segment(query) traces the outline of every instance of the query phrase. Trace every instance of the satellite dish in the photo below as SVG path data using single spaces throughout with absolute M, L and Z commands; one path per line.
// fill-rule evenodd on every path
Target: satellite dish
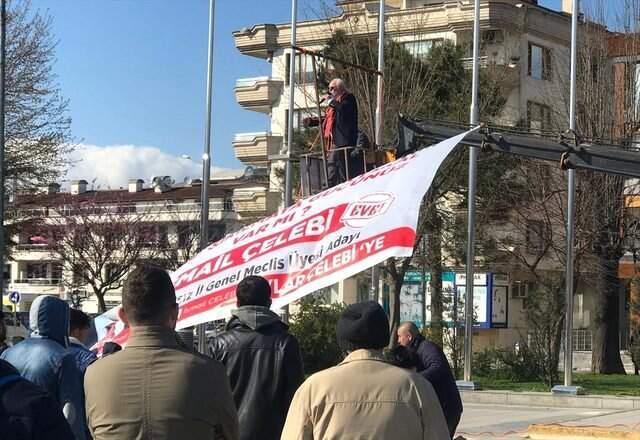
M 191 185 L 193 181 L 193 179 L 191 177 L 188 176 L 184 177 L 183 182 L 183 183 L 187 185 Z
M 247 166 L 244 171 L 244 177 L 253 177 L 255 173 L 255 171 L 254 167 L 251 166 Z
M 172 176 L 163 176 L 162 179 L 162 184 L 167 185 L 165 186 L 170 186 L 176 182 L 170 177 Z

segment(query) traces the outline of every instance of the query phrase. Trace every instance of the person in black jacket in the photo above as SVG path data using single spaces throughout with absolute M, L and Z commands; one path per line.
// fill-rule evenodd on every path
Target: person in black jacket
M 74 436 L 61 410 L 54 400 L 44 390 L 20 376 L 17 369 L 4 360 L 0 360 L 0 437 L 4 440 L 73 440 Z
M 323 129 L 323 135 L 328 141 L 329 148 L 327 161 L 328 173 L 328 186 L 332 187 L 362 173 L 362 152 L 355 150 L 347 150 L 345 159 L 345 150 L 336 150 L 336 148 L 355 147 L 358 143 L 358 110 L 356 98 L 346 88 L 344 83 L 341 79 L 337 78 L 331 81 L 329 85 L 329 94 L 324 98 L 329 102 L 325 117 Z
M 214 339 L 209 347 L 213 357 L 225 365 L 230 382 L 239 417 L 241 440 L 279 440 L 289 407 L 295 392 L 304 379 L 302 359 L 298 343 L 295 337 L 288 333 L 288 326 L 281 321 L 278 315 L 270 310 L 271 300 L 271 289 L 267 280 L 258 276 L 249 276 L 241 281 L 236 290 L 238 309 L 234 311 L 225 331 Z
M 443 410 L 452 439 L 453 438 L 463 410 L 461 398 L 452 372 L 446 356 L 440 347 L 424 338 L 420 333 L 416 325 L 412 321 L 401 324 L 397 331 L 398 343 L 412 350 L 417 354 L 418 366 L 417 370 L 419 374 L 430 382 L 435 390 Z

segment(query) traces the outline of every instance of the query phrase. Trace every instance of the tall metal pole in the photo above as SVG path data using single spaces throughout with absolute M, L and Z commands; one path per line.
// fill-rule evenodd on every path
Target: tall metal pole
M 477 162 L 477 151 L 476 147 L 469 147 L 468 193 L 468 222 L 466 272 L 465 323 L 464 356 L 464 382 L 471 382 L 472 345 L 474 304 L 473 303 L 474 270 L 475 250 L 475 209 Z M 479 52 L 480 30 L 480 0 L 475 0 L 474 5 L 473 44 L 472 91 L 472 101 L 470 109 L 470 126 L 477 126 L 479 122 L 478 90 L 479 86 Z
M 574 226 L 575 216 L 575 169 L 568 169 L 568 196 L 567 219 L 567 249 L 566 272 L 566 298 L 565 335 L 564 384 L 566 388 L 572 386 L 572 356 L 573 348 L 572 344 L 573 318 L 574 261 L 574 250 L 575 230 Z M 570 101 L 569 124 L 570 130 L 575 133 L 576 125 L 576 90 L 577 68 L 577 35 L 579 7 L 579 0 L 574 0 L 572 7 L 571 55 Z
M 215 0 L 210 0 L 209 7 L 209 21 L 208 54 L 207 85 L 205 130 L 203 160 L 203 174 L 201 194 L 201 206 L 200 239 L 199 246 L 200 250 L 204 249 L 208 244 L 209 239 L 208 234 L 209 212 L 209 190 L 211 159 L 210 155 L 211 149 L 211 128 L 213 84 L 213 68 L 214 34 Z M 207 343 L 206 336 L 206 324 L 201 324 L 197 326 L 198 340 L 198 348 L 201 353 L 205 352 Z
M 291 13 L 290 63 L 289 70 L 289 102 L 287 128 L 287 154 L 285 166 L 285 183 L 284 206 L 288 207 L 292 205 L 292 167 L 291 156 L 293 148 L 294 136 L 294 128 L 295 90 L 296 85 L 295 80 L 296 52 L 295 48 L 296 44 L 297 16 L 297 0 L 292 0 Z M 283 318 L 286 323 L 289 319 L 289 306 L 283 307 Z M 318 115 L 319 119 L 322 116 Z
M 375 142 L 377 147 L 381 147 L 383 143 L 384 109 L 384 78 L 382 74 L 377 74 L 377 95 L 375 119 Z M 381 0 L 379 3 L 378 50 L 378 65 L 377 67 L 379 72 L 384 72 L 384 51 L 385 29 L 385 1 Z
M 286 208 L 292 205 L 292 170 L 291 155 L 293 148 L 294 127 L 295 91 L 295 81 L 296 51 L 294 48 L 296 44 L 297 16 L 297 0 L 292 0 L 291 13 L 291 37 L 290 41 L 291 45 L 290 54 L 289 79 L 289 102 L 287 128 L 287 157 L 285 167 L 285 185 L 284 204 Z
M 383 138 L 384 122 L 384 77 L 382 73 L 384 70 L 384 51 L 385 29 L 385 0 L 380 0 L 379 5 L 378 28 L 378 64 L 377 68 L 379 73 L 377 76 L 377 86 L 375 122 L 375 144 L 378 149 L 384 144 Z M 378 267 L 374 265 L 371 270 L 371 290 L 373 299 L 382 303 L 382 299 L 379 296 L 379 280 Z
M 5 56 L 6 28 L 6 4 L 5 0 L 0 0 L 0 267 L 2 276 L 0 276 L 0 297 L 5 294 L 4 277 L 5 249 L 4 218 L 5 208 L 4 204 L 5 196 L 5 160 L 4 156 L 5 148 Z M 14 304 L 14 319 L 17 304 Z M 13 325 L 18 325 L 16 320 Z

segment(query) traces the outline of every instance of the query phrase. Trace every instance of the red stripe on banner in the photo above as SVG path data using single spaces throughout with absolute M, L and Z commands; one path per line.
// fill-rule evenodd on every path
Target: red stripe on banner
M 176 289 L 181 289 L 199 281 L 206 279 L 217 273 L 242 265 L 257 257 L 303 242 L 307 243 L 321 241 L 325 236 L 344 228 L 341 219 L 348 204 L 341 204 L 327 209 L 307 218 L 284 230 L 233 249 L 226 253 L 219 254 L 187 271 L 177 275 L 174 285 Z
M 271 283 L 274 298 L 287 295 L 295 291 L 304 285 L 349 267 L 365 259 L 391 248 L 398 247 L 413 247 L 415 240 L 415 230 L 408 227 L 401 227 L 386 232 L 351 244 L 325 255 L 311 266 L 303 270 L 291 273 L 269 274 L 262 275 Z M 235 300 L 235 291 L 237 283 L 192 300 L 180 306 L 179 320 L 183 320 L 198 314 L 209 311 L 214 308 L 231 303 Z

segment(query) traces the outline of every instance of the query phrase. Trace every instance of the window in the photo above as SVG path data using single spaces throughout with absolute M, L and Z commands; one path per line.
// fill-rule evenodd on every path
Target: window
M 528 293 L 529 285 L 529 283 L 525 281 L 514 281 L 514 282 L 511 288 L 512 294 L 512 298 L 519 299 L 526 298 Z
M 428 40 L 423 40 L 415 41 L 404 43 L 404 46 L 411 55 L 418 58 L 426 58 L 432 49 L 442 45 L 444 40 L 442 39 L 432 39 Z
M 526 229 L 526 237 L 527 249 L 534 251 L 540 251 L 544 250 L 547 242 L 547 231 L 545 225 L 542 221 L 531 220 L 527 222 Z
M 119 264 L 110 263 L 105 266 L 106 278 L 108 280 L 113 280 L 117 279 L 120 272 L 122 268 Z
M 592 334 L 591 330 L 587 329 L 574 329 L 572 332 L 572 343 L 573 351 L 592 351 Z
M 298 130 L 301 126 L 302 114 L 302 110 L 294 110 L 293 121 L 293 128 L 294 132 Z M 289 111 L 287 108 L 285 111 L 284 127 L 283 125 L 284 136 L 283 137 L 285 144 L 288 142 L 288 129 Z
M 528 50 L 528 75 L 535 79 L 542 80 L 547 80 L 551 79 L 552 67 L 552 61 L 551 50 L 531 43 L 529 43 Z
M 225 232 L 225 225 L 221 223 L 209 223 L 208 228 L 208 234 L 209 244 L 219 240 L 224 236 Z
M 50 277 L 54 282 L 55 284 L 59 283 L 62 279 L 62 265 L 61 263 L 53 262 L 55 263 L 51 263 L 51 268 L 50 266 L 51 273 Z
M 298 54 L 295 58 L 296 60 L 296 65 L 295 80 L 297 85 L 304 84 L 314 84 L 313 65 L 313 59 L 311 56 Z M 284 74 L 285 78 L 285 85 L 290 86 L 290 77 L 291 55 L 292 54 L 288 53 L 285 56 L 285 70 Z
M 199 227 L 198 223 L 192 223 L 188 224 L 183 224 L 178 226 L 178 247 L 182 249 L 189 248 L 193 246 L 197 239 Z
M 166 225 L 159 225 L 157 229 L 157 238 L 158 244 L 162 247 L 168 247 L 168 226 Z
M 291 61 L 291 53 L 287 53 L 285 56 L 285 74 L 284 72 L 285 80 L 285 85 L 288 86 L 290 85 L 290 76 L 289 76 Z
M 313 73 L 313 57 L 306 55 L 297 55 L 297 61 L 296 80 L 298 84 L 313 84 L 315 80 Z
M 85 273 L 84 270 L 78 269 L 77 269 L 73 271 L 73 277 L 72 275 L 73 285 L 76 286 L 83 286 L 87 284 L 88 284 L 88 278 Z
M 536 133 L 540 133 L 544 131 L 551 131 L 551 110 L 548 106 L 529 101 L 527 104 L 527 124 L 529 131 Z
M 26 268 L 26 275 L 27 279 L 47 279 L 47 263 L 32 262 L 34 263 L 27 263 Z

